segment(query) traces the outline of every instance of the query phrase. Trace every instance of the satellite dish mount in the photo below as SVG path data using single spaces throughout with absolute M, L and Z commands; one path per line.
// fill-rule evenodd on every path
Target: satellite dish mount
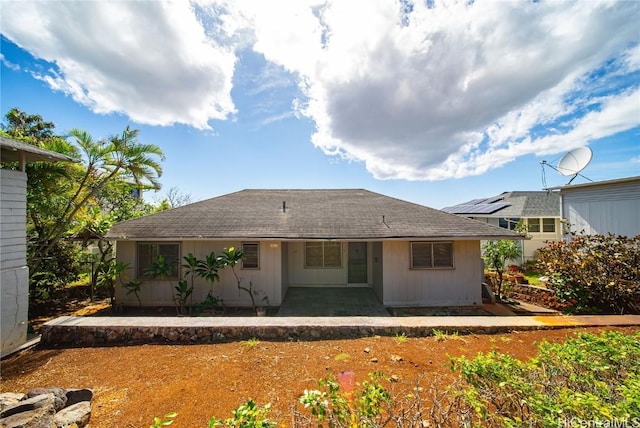
M 554 169 L 563 176 L 572 176 L 567 184 L 568 186 L 578 175 L 582 175 L 579 173 L 586 168 L 592 159 L 592 150 L 587 147 L 579 147 L 568 152 L 561 158 L 556 167 L 554 167 L 543 160 L 540 164 L 549 166 Z M 588 180 L 593 181 L 586 177 L 582 176 Z

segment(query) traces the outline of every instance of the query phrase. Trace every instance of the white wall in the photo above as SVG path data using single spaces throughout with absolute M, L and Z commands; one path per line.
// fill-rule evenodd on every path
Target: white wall
M 305 242 L 294 241 L 288 243 L 288 268 L 289 286 L 297 287 L 331 286 L 329 287 L 346 287 L 348 284 L 348 242 L 342 242 L 342 264 L 341 268 L 323 268 L 319 269 L 305 268 Z M 368 243 L 367 250 L 367 270 L 368 285 L 372 285 L 372 250 L 371 243 Z
M 26 174 L 19 171 L 0 169 L 0 267 L 1 347 L 2 355 L 10 352 L 26 342 L 28 318 L 28 270 L 26 263 Z
M 241 286 L 249 287 L 249 280 L 253 285 L 253 289 L 262 291 L 256 297 L 256 305 L 266 305 L 265 301 L 260 300 L 267 294 L 269 301 L 269 305 L 277 306 L 281 304 L 282 298 L 282 281 L 280 273 L 281 261 L 281 243 L 277 241 L 260 241 L 260 269 L 242 269 L 240 265 L 234 267 L 241 280 Z M 216 282 L 212 285 L 201 278 L 195 278 L 194 283 L 193 301 L 195 305 L 204 300 L 213 286 L 213 295 L 223 299 L 225 305 L 232 306 L 251 306 L 251 301 L 247 292 L 237 289 L 237 282 L 231 268 L 227 267 L 219 272 L 221 282 Z M 144 306 L 174 306 L 173 296 L 178 281 L 160 281 L 141 278 L 143 282 L 140 298 Z M 240 247 L 241 241 L 181 241 L 181 258 L 192 252 L 199 259 L 204 259 L 212 250 L 219 256 L 224 248 L 235 247 Z M 131 265 L 127 274 L 133 280 L 136 276 L 136 241 L 118 241 L 116 247 L 117 259 Z M 126 290 L 120 286 L 116 288 L 116 303 L 128 306 L 135 306 L 139 304 L 134 295 L 126 296 Z M 187 277 L 187 281 L 191 284 L 191 278 Z
M 605 234 L 624 235 L 630 237 L 634 237 L 640 234 L 640 179 L 630 182 L 616 183 L 570 188 L 563 188 L 561 192 L 563 217 L 568 220 L 571 230 L 579 233 L 583 231 L 588 234 Z
M 482 305 L 481 290 L 482 267 L 480 251 L 480 242 L 476 241 L 454 241 L 454 269 L 446 269 L 410 270 L 410 243 L 406 241 L 386 241 L 382 242 L 383 250 L 383 269 L 382 273 L 384 286 L 383 305 L 388 306 L 457 306 Z

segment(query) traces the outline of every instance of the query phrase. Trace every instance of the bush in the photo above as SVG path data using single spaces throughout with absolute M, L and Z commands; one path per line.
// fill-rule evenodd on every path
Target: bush
M 618 313 L 640 313 L 640 277 L 639 273 L 640 257 L 640 235 L 633 238 L 610 235 L 574 235 L 571 241 L 550 242 L 538 251 L 538 266 L 551 280 L 551 286 L 561 300 L 568 301 L 573 304 L 574 311 L 579 312 L 591 311 L 595 309 Z
M 375 427 L 440 427 L 444 428 L 465 427 L 530 427 L 587 426 L 636 426 L 640 419 L 640 332 L 630 335 L 614 331 L 606 331 L 599 335 L 582 333 L 570 338 L 564 344 L 540 343 L 536 357 L 524 362 L 511 356 L 495 352 L 480 354 L 472 359 L 456 358 L 451 360 L 453 370 L 459 371 L 461 377 L 445 390 L 438 390 L 424 373 L 411 391 L 397 390 L 397 378 L 387 377 L 380 373 L 372 373 L 367 380 L 356 382 L 354 372 L 342 372 L 336 377 L 331 376 L 319 381 L 319 388 L 305 391 L 299 400 L 305 409 L 294 411 L 292 427 L 330 427 L 334 428 Z M 259 408 L 253 400 L 249 400 L 233 411 L 233 417 L 225 420 L 210 418 L 209 427 L 222 426 L 232 428 L 269 428 L 278 425 L 267 418 L 269 404 Z M 155 418 L 153 428 L 171 424 L 176 414 L 168 414 L 164 419 Z M 424 381 L 431 386 L 423 388 Z
M 640 369 L 637 363 L 640 359 L 640 333 L 632 336 L 608 330 L 599 336 L 588 334 L 580 334 L 562 344 L 541 343 L 538 347 L 538 355 L 527 362 L 522 362 L 510 356 L 493 352 L 486 355 L 480 355 L 471 360 L 461 358 L 453 360 L 453 367 L 459 370 L 467 385 L 461 393 L 475 412 L 475 421 L 482 426 L 523 426 L 534 427 L 563 426 L 562 421 L 592 421 L 631 420 L 640 414 Z

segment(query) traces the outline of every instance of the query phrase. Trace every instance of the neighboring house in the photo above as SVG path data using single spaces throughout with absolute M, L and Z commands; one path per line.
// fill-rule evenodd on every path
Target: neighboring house
M 242 247 L 247 257 L 237 270 L 245 286 L 251 281 L 253 287 L 268 296 L 270 305 L 280 306 L 289 287 L 371 287 L 385 306 L 481 305 L 481 283 L 483 279 L 480 243 L 482 239 L 523 239 L 515 232 L 365 190 L 245 190 L 115 224 L 106 237 L 116 241 L 117 260 L 130 264 L 128 278 L 143 280 L 141 300 L 147 306 L 172 305 L 173 287 L 181 276 L 178 268 L 171 282 L 151 280 L 143 274 L 159 254 L 177 264 L 189 252 L 202 259 L 213 250 L 218 254 L 227 247 Z M 245 306 L 250 304 L 247 294 L 238 290 L 232 272 L 227 268 L 221 272 L 221 282 L 214 285 L 214 294 L 224 299 L 226 305 Z M 211 286 L 198 278 L 193 297 L 195 302 L 203 301 Z M 115 295 L 119 304 L 136 306 L 137 300 L 119 286 Z
M 559 194 L 561 202 L 561 216 L 567 221 L 569 230 L 577 233 L 596 234 L 611 234 L 632 237 L 640 235 L 640 176 L 625 178 L 604 181 L 569 185 L 551 188 L 550 190 L 555 190 L 554 194 Z M 566 239 L 570 239 L 569 234 Z
M 25 166 L 27 162 L 46 161 L 44 162 L 73 161 L 73 159 L 58 153 L 47 151 L 31 145 L 12 140 L 0 135 L 0 159 L 1 163 L 18 162 L 18 170 L 0 169 L 0 277 L 1 331 L 1 354 L 6 355 L 25 343 L 27 336 L 28 312 L 29 275 L 26 259 L 26 198 L 27 176 Z
M 547 241 L 556 241 L 561 239 L 560 208 L 560 199 L 558 194 L 550 191 L 515 191 L 503 193 L 493 197 L 474 200 L 450 207 L 443 208 L 444 212 L 460 215 L 507 229 L 514 230 L 519 221 L 527 227 L 528 234 L 531 239 L 522 241 L 522 253 L 523 261 L 536 259 L 536 249 L 543 247 Z

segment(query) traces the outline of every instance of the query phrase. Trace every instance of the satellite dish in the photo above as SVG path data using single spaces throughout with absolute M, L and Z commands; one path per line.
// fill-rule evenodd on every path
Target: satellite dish
M 561 175 L 568 176 L 577 176 L 590 162 L 592 158 L 592 150 L 587 147 L 581 147 L 572 150 L 565 154 L 560 160 L 557 165 L 557 170 Z

